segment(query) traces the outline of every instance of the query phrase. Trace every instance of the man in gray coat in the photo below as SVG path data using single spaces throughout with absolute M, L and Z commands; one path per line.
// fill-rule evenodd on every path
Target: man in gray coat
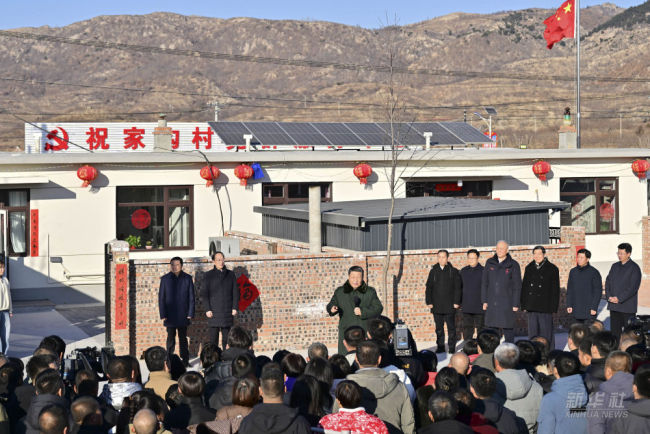
M 400 433 L 409 434 L 415 433 L 415 424 L 413 408 L 406 388 L 394 373 L 389 373 L 378 367 L 381 361 L 380 350 L 377 344 L 371 341 L 364 341 L 357 346 L 356 360 L 360 368 L 356 373 L 348 375 L 347 379 L 356 382 L 362 389 L 362 405 L 365 411 L 378 417 L 385 422 L 390 434 Z M 335 407 L 334 411 L 339 410 Z
M 617 434 L 645 433 L 650 432 L 650 365 L 641 365 L 637 370 L 634 376 L 633 392 L 635 400 L 624 402 L 627 412 L 627 417 L 623 417 L 615 418 L 612 422 L 610 433 Z
M 485 326 L 497 329 L 504 335 L 507 342 L 514 342 L 515 313 L 519 310 L 522 283 L 520 266 L 508 253 L 508 243 L 502 240 L 497 243 L 495 255 L 486 261 L 482 277 L 481 295 L 485 317 Z
M 501 402 L 505 407 L 513 411 L 526 422 L 529 432 L 534 433 L 537 428 L 537 420 L 543 394 L 543 388 L 528 373 L 525 369 L 516 369 L 519 362 L 519 350 L 517 346 L 511 343 L 504 342 L 496 348 L 494 355 L 497 383 L 495 398 Z
M 637 310 L 638 292 L 640 287 L 642 274 L 640 268 L 631 258 L 632 246 L 628 243 L 623 243 L 618 246 L 618 254 L 619 261 L 613 264 L 606 279 L 605 290 L 610 312 L 610 319 L 611 331 L 617 338 L 620 337 L 623 328 L 626 324 L 629 318 L 635 315 Z

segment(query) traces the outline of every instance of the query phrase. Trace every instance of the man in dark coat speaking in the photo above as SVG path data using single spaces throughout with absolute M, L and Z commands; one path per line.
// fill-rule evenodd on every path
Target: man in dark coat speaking
M 185 365 L 189 365 L 189 353 L 187 335 L 187 327 L 194 316 L 195 310 L 194 284 L 190 275 L 182 271 L 183 263 L 181 257 L 173 257 L 170 262 L 170 272 L 161 277 L 159 292 L 159 313 L 164 325 L 167 330 L 167 336 L 166 345 L 168 354 L 174 354 L 176 335 L 178 331 L 179 347 L 180 357 Z
M 235 315 L 237 316 L 240 294 L 235 274 L 230 270 L 225 267 L 225 258 L 223 253 L 218 251 L 213 254 L 212 258 L 214 265 L 213 269 L 205 273 L 201 291 L 202 301 L 205 307 L 210 334 L 210 340 L 214 345 L 218 346 L 218 342 L 219 332 L 222 336 L 222 350 L 225 350 L 229 331 L 233 324 Z
M 353 266 L 348 271 L 348 279 L 343 286 L 336 289 L 326 309 L 330 316 L 339 315 L 338 340 L 338 353 L 345 355 L 347 351 L 343 343 L 344 334 L 346 329 L 351 326 L 359 326 L 367 331 L 366 324 L 367 320 L 375 318 L 379 316 L 383 310 L 383 306 L 376 293 L 375 289 L 367 285 L 363 279 L 364 269 L 358 266 Z
M 515 313 L 519 310 L 522 283 L 521 276 L 521 270 L 518 262 L 513 259 L 508 252 L 509 246 L 504 240 L 497 242 L 495 255 L 486 261 L 482 278 L 481 298 L 485 312 L 485 326 L 497 329 L 499 333 L 504 335 L 507 342 L 514 342 Z

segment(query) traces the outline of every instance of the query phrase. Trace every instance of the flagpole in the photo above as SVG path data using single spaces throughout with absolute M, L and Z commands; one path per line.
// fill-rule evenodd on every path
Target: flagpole
M 576 52 L 576 112 L 577 110 L 576 119 L 576 128 L 577 138 L 576 145 L 579 150 L 581 147 L 581 118 L 580 95 L 580 0 L 575 0 L 575 19 L 574 28 Z

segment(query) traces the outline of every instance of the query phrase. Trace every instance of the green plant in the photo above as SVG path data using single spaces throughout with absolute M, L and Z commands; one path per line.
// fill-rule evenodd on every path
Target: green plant
M 146 240 L 146 245 L 148 246 L 152 246 L 153 242 L 152 240 L 148 240 L 147 242 Z
M 141 236 L 129 235 L 125 239 L 131 248 L 137 248 L 141 247 Z

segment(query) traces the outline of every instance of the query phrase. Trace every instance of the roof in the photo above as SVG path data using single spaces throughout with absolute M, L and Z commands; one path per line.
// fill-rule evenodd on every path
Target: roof
M 580 164 L 592 160 L 611 161 L 615 159 L 627 160 L 631 163 L 633 159 L 650 157 L 650 148 L 599 148 L 577 149 L 537 149 L 489 148 L 481 149 L 467 148 L 440 149 L 409 151 L 402 152 L 398 157 L 399 161 L 421 162 L 442 161 L 518 161 L 529 162 L 536 159 L 545 159 L 551 162 L 561 160 L 577 160 Z M 172 164 L 176 165 L 181 163 L 200 164 L 206 160 L 197 152 L 172 152 L 122 153 L 94 152 L 82 153 L 57 153 L 34 154 L 0 152 L 0 166 L 69 164 L 73 165 L 106 163 L 113 164 Z M 250 162 L 269 163 L 285 162 L 316 163 L 320 162 L 335 163 L 353 163 L 364 161 L 369 163 L 388 162 L 391 157 L 386 152 L 373 150 L 362 152 L 354 150 L 329 151 L 324 150 L 299 152 L 291 151 L 261 152 L 203 152 L 214 164 Z
M 570 205 L 565 202 L 547 202 L 525 201 L 495 200 L 437 197 L 396 198 L 393 216 L 394 221 L 402 220 L 451 217 L 455 216 L 499 214 L 503 213 L 530 212 L 545 210 L 562 210 Z M 387 221 L 390 207 L 390 199 L 369 200 L 321 203 L 322 221 L 326 223 L 363 227 L 366 222 L 380 222 Z M 308 202 L 295 204 L 254 207 L 254 212 L 269 215 L 304 220 L 308 220 Z
M 242 145 L 246 143 L 243 135 L 252 135 L 252 147 L 273 146 L 342 148 L 364 149 L 392 145 L 391 137 L 395 137 L 397 143 L 407 146 L 412 145 L 425 145 L 426 141 L 424 134 L 430 135 L 430 144 L 434 146 L 438 145 L 455 146 L 474 145 L 493 142 L 488 137 L 468 123 L 460 122 L 428 122 L 394 123 L 392 127 L 394 132 L 391 136 L 391 124 L 370 122 L 357 123 L 351 122 L 233 122 L 216 121 L 208 123 L 226 145 Z

